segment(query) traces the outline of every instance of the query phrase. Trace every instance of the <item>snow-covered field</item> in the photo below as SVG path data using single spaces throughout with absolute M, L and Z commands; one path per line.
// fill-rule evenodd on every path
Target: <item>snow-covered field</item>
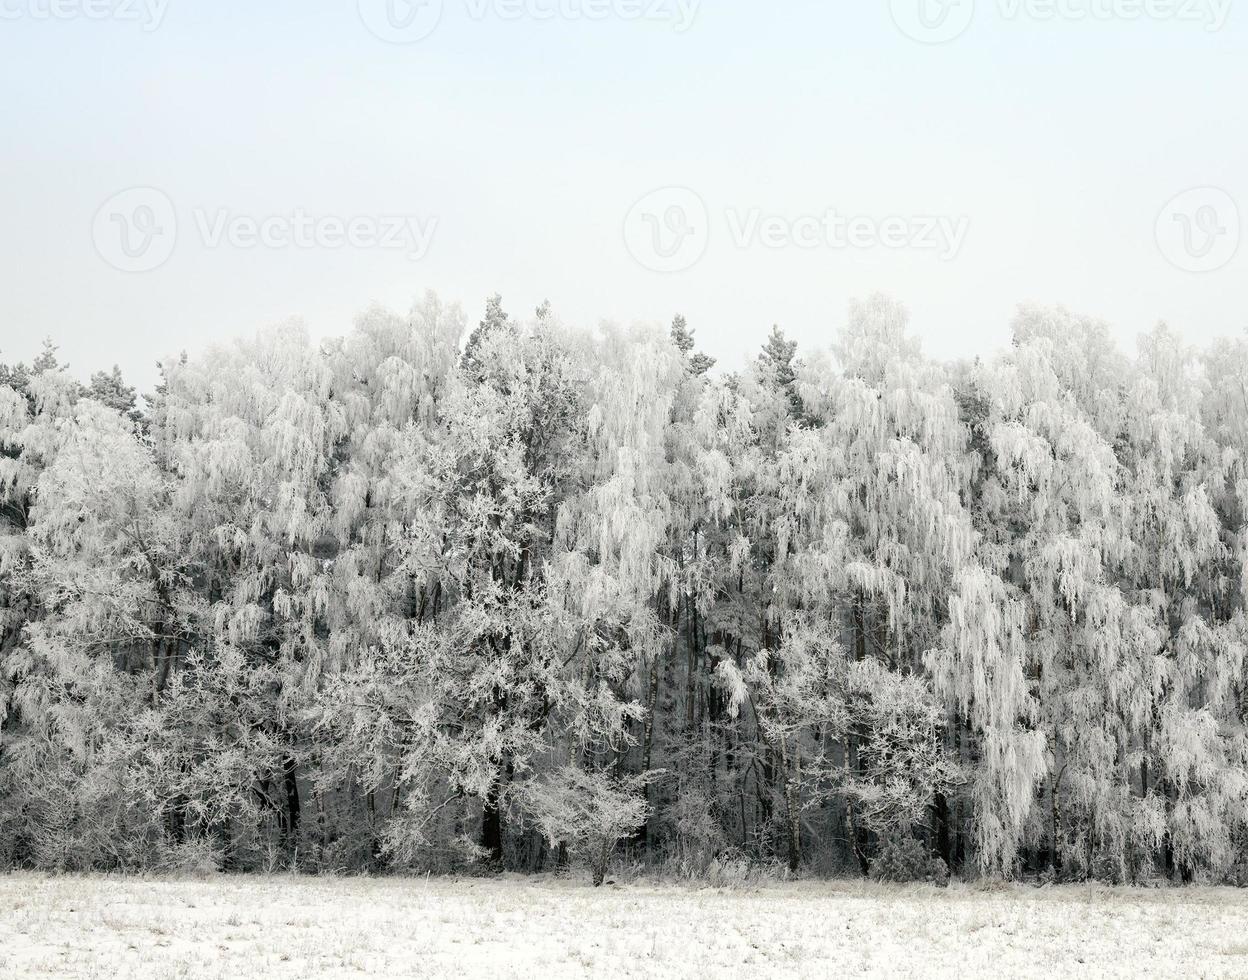
M 0 975 L 7 977 L 469 977 L 662 976 L 1046 976 L 1248 977 L 1248 893 L 1225 889 L 1133 890 L 1086 887 L 980 889 L 876 886 L 865 882 L 780 884 L 731 890 L 633 883 L 594 890 L 579 881 L 519 878 L 438 880 L 225 877 L 173 880 L 16 874 L 0 878 Z

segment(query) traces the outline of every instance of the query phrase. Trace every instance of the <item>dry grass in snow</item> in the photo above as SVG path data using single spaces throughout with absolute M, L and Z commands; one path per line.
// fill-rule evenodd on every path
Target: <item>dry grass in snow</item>
M 1084 887 L 977 889 L 879 886 L 864 882 L 773 884 L 739 890 L 636 884 L 594 890 L 575 880 L 505 878 L 452 880 L 282 877 L 173 880 L 16 874 L 0 877 L 0 976 L 7 977 L 437 977 L 553 977 L 992 976 L 1133 976 L 1248 977 L 1248 893 L 1225 889 L 1136 890 Z

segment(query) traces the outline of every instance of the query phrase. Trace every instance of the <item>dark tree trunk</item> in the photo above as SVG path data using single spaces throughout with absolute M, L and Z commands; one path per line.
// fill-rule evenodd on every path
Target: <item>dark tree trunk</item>
M 488 792 L 483 806 L 481 844 L 488 854 L 488 862 L 493 866 L 501 869 L 503 862 L 503 846 L 501 798 L 503 780 L 510 777 L 512 768 L 509 760 L 502 768 Z
M 947 799 L 943 793 L 937 792 L 935 796 L 935 809 L 937 828 L 937 851 L 947 867 L 952 868 L 952 854 L 950 830 L 950 811 Z
M 696 600 L 691 596 L 687 601 L 690 628 L 688 640 L 687 655 L 686 702 L 686 730 L 693 731 L 695 721 L 696 693 L 697 614 L 696 609 Z
M 603 841 L 595 851 L 592 869 L 592 883 L 594 887 L 600 887 L 604 882 L 612 848 L 609 842 Z
M 797 761 L 790 758 L 790 752 L 786 737 L 780 736 L 779 743 L 781 761 L 784 768 L 783 794 L 785 805 L 785 824 L 788 858 L 788 868 L 791 874 L 799 871 L 801 860 L 800 829 L 800 812 L 799 787 L 794 772 L 797 768 Z
M 283 782 L 286 799 L 286 812 L 285 829 L 287 850 L 293 850 L 297 845 L 300 822 L 301 808 L 297 776 L 297 765 L 293 755 L 287 754 L 283 761 Z
M 501 815 L 499 803 L 499 785 L 497 779 L 487 795 L 483 809 L 481 846 L 488 852 L 488 859 L 491 864 L 502 867 L 502 844 Z
M 656 654 L 650 668 L 647 693 L 647 710 L 644 725 L 642 771 L 648 773 L 652 764 L 652 753 L 655 713 L 657 708 L 659 683 L 659 658 Z M 649 850 L 649 818 L 641 824 L 638 833 L 638 841 L 644 851 Z M 651 803 L 651 790 L 648 782 L 644 788 L 647 805 Z

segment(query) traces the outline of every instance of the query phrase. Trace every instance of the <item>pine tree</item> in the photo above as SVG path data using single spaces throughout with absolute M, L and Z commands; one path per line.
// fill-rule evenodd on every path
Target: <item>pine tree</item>
M 673 321 L 671 328 L 671 338 L 678 351 L 687 358 L 690 372 L 696 375 L 704 375 L 716 364 L 715 359 L 699 351 L 694 350 L 695 345 L 694 332 L 688 328 L 686 319 L 683 315 L 677 314 Z
M 796 359 L 797 343 L 787 339 L 779 327 L 773 325 L 772 331 L 760 354 L 759 361 L 772 385 L 783 391 L 788 398 L 794 415 L 799 417 L 802 412 L 802 401 L 796 386 Z
M 82 391 L 84 396 L 95 400 L 135 422 L 141 420 L 141 415 L 137 410 L 137 399 L 135 389 L 125 384 L 119 368 L 114 365 L 111 372 L 96 372 L 92 374 L 89 385 Z
M 501 294 L 496 293 L 487 298 L 485 314 L 483 318 L 469 336 L 464 351 L 462 361 L 465 373 L 474 380 L 480 380 L 485 368 L 481 362 L 483 343 L 496 333 L 514 329 L 513 325 L 502 307 L 502 299 Z

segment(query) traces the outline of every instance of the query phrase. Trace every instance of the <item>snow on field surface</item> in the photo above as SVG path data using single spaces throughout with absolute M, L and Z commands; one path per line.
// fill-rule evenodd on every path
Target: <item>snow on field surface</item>
M 0 877 L 0 977 L 540 977 L 992 976 L 1129 976 L 1248 977 L 1248 893 L 1225 889 L 1127 890 L 1097 886 L 1056 888 L 888 887 L 863 882 L 778 884 L 736 890 L 634 883 L 594 890 L 577 880 L 504 878 L 447 880 L 290 877 L 175 880 L 18 874 Z

